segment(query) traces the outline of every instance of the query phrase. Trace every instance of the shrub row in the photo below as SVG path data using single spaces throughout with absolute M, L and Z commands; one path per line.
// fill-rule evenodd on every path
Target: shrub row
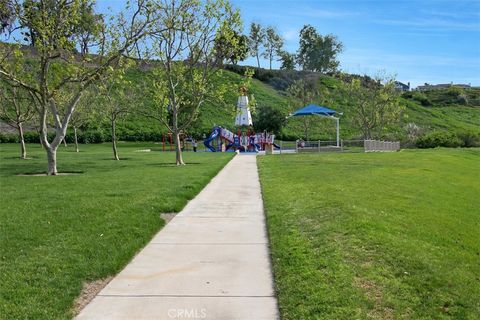
M 444 131 L 433 131 L 423 136 L 419 137 L 415 144 L 419 148 L 452 147 L 480 147 L 480 133 L 465 131 L 456 132 L 456 133 Z
M 162 141 L 163 137 L 163 133 L 159 132 L 119 132 L 117 135 L 117 139 L 123 141 Z M 99 131 L 77 131 L 77 136 L 78 142 L 84 144 L 94 143 L 111 142 L 111 136 L 109 133 L 98 130 Z M 19 143 L 19 138 L 17 134 L 10 134 L 0 133 L 0 143 Z M 26 143 L 39 143 L 40 141 L 39 134 L 36 132 L 25 132 L 24 137 Z M 67 143 L 74 143 L 74 132 L 68 132 L 65 138 Z M 49 133 L 49 140 L 51 141 L 54 137 L 54 133 Z

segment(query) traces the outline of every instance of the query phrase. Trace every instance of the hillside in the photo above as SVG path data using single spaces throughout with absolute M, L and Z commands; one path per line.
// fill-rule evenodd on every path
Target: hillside
M 402 95 L 401 102 L 406 108 L 401 120 L 397 125 L 384 130 L 384 138 L 402 139 L 405 135 L 404 127 L 408 123 L 414 123 L 420 127 L 423 132 L 438 130 L 458 131 L 463 130 L 480 132 L 480 89 L 472 89 L 465 91 L 459 91 L 454 88 L 421 93 L 417 92 L 409 92 Z M 200 137 L 204 134 L 208 134 L 213 126 L 221 125 L 233 130 L 235 106 L 237 97 L 236 89 L 242 80 L 241 69 L 236 72 L 223 70 L 215 80 L 219 84 L 228 85 L 230 89 L 223 103 L 209 101 L 202 108 L 198 119 L 194 124 L 188 134 Z M 286 116 L 292 111 L 301 107 L 301 103 L 288 100 L 283 89 L 289 83 L 281 78 L 282 71 L 257 70 L 256 79 L 253 79 L 249 93 L 254 94 L 257 104 L 257 111 L 265 107 L 271 107 L 280 110 Z M 166 132 L 165 128 L 154 120 L 133 113 L 118 121 L 118 136 L 123 140 L 161 140 L 162 133 Z M 359 130 L 350 125 L 354 111 L 341 104 L 340 99 L 334 99 L 340 81 L 332 76 L 308 74 L 309 77 L 315 77 L 320 83 L 320 87 L 330 94 L 312 103 L 323 104 L 328 101 L 328 107 L 343 112 L 341 123 L 341 135 L 343 139 L 355 139 L 361 136 Z M 331 119 L 310 119 L 310 139 L 332 140 L 335 136 L 335 127 Z M 108 124 L 96 122 L 86 125 L 80 139 L 92 142 L 97 142 L 108 140 Z M 304 119 L 292 118 L 287 121 L 280 135 L 283 139 L 293 140 L 304 136 Z M 138 82 L 153 75 L 151 71 L 136 69 L 128 73 L 128 78 L 133 82 Z M 152 103 L 149 93 L 141 93 L 138 103 L 147 105 Z M 288 71 L 288 79 L 298 78 L 305 73 Z M 0 126 L 1 134 L 5 136 L 4 126 Z M 37 141 L 33 133 L 31 138 L 33 143 Z M 72 140 L 70 135 L 67 140 Z
M 426 92 L 421 94 L 429 99 L 429 104 L 424 106 L 418 98 L 418 93 L 407 93 L 402 95 L 401 102 L 405 107 L 405 111 L 399 124 L 385 130 L 385 136 L 393 136 L 400 139 L 405 135 L 404 128 L 407 123 L 415 123 L 425 132 L 436 130 L 443 130 L 456 131 L 463 130 L 480 132 L 480 89 L 471 89 L 468 93 L 469 99 L 469 105 L 462 105 L 452 100 L 452 94 L 444 93 L 440 90 L 433 92 Z M 192 130 L 192 134 L 200 135 L 204 133 L 208 134 L 213 125 L 220 125 L 233 129 L 235 107 L 237 95 L 236 89 L 243 77 L 237 73 L 223 69 L 221 76 L 216 79 L 217 83 L 227 84 L 232 88 L 230 93 L 225 98 L 226 106 L 212 103 L 208 103 L 203 106 L 201 113 Z M 249 93 L 254 94 L 257 104 L 257 113 L 261 108 L 268 107 L 279 109 L 286 115 L 302 106 L 301 103 L 289 100 L 283 90 L 275 89 L 271 84 L 272 80 L 262 81 L 253 78 Z M 354 112 L 334 99 L 330 99 L 329 107 L 344 113 L 341 123 L 342 137 L 346 139 L 360 138 L 360 132 L 350 124 Z M 333 139 L 335 135 L 335 127 L 331 120 L 314 118 L 309 122 L 311 126 L 309 130 L 311 139 L 320 139 L 324 140 Z M 288 139 L 296 139 L 303 136 L 303 118 L 290 118 L 286 123 L 281 135 Z M 132 116 L 121 122 L 120 127 L 125 128 L 140 124 L 144 128 L 158 127 L 153 125 L 151 120 Z M 328 89 L 334 97 L 340 80 L 326 75 L 317 77 L 321 87 Z M 327 97 L 322 97 L 317 101 L 311 101 L 314 103 L 323 104 Z M 135 72 L 132 81 L 144 75 Z M 165 130 L 160 126 L 161 131 Z

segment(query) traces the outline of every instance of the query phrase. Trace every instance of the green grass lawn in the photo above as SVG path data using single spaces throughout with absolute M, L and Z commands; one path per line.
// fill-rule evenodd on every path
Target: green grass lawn
M 351 154 L 315 154 L 268 156 L 259 158 L 260 172 L 272 250 L 276 289 L 283 319 L 480 319 L 480 149 L 439 149 L 435 150 L 407 150 L 397 153 Z
M 31 160 L 19 160 L 19 146 L 0 144 L 0 319 L 67 319 L 72 317 L 73 300 L 80 294 L 83 283 L 115 274 L 142 248 L 163 225 L 160 213 L 179 211 L 231 158 L 232 154 L 184 153 L 187 166 L 177 168 L 173 163 L 175 154 L 158 152 L 140 153 L 134 150 L 155 145 L 149 144 L 120 143 L 119 148 L 120 156 L 126 159 L 118 162 L 112 160 L 110 145 L 93 145 L 81 146 L 81 152 L 77 154 L 70 148 L 59 147 L 58 162 L 59 172 L 84 172 L 78 175 L 49 177 L 43 176 L 17 176 L 18 173 L 46 172 L 45 154 L 38 145 L 27 145 Z

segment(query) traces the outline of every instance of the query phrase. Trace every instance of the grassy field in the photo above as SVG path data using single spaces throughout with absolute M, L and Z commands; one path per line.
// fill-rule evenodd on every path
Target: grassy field
M 323 154 L 268 156 L 259 158 L 260 172 L 272 250 L 276 289 L 283 319 L 480 319 L 480 149 L 438 149 L 429 151 L 409 150 L 398 153 L 352 154 Z
M 164 225 L 159 213 L 179 211 L 231 158 L 232 154 L 186 153 L 185 158 L 188 165 L 184 167 L 173 166 L 174 154 L 158 152 L 140 153 L 134 151 L 153 144 L 120 144 L 119 153 L 126 159 L 118 162 L 112 160 L 110 145 L 93 145 L 81 146 L 82 153 L 77 154 L 70 148 L 59 148 L 58 167 L 60 172 L 83 172 L 77 175 L 52 177 L 40 176 L 16 176 L 20 173 L 46 172 L 44 153 L 38 145 L 27 145 L 31 160 L 19 160 L 18 145 L 0 145 L 0 319 L 67 319 L 72 317 L 73 300 L 80 294 L 83 283 L 116 274 L 129 260 Z

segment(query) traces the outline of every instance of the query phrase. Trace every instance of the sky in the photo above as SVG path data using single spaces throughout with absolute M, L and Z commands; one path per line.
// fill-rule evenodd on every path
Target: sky
M 241 10 L 246 34 L 252 21 L 267 26 L 274 26 L 284 39 L 286 51 L 294 52 L 298 49 L 299 31 L 306 24 L 313 25 L 320 34 L 335 34 L 344 45 L 344 52 L 339 55 L 340 70 L 350 73 L 373 75 L 380 73 L 395 75 L 398 80 L 406 83 L 410 82 L 413 87 L 427 83 L 462 83 L 480 86 L 480 0 L 365 0 L 241 0 L 231 0 L 232 4 Z M 98 10 L 104 12 L 119 11 L 126 3 L 122 0 L 97 0 Z M 250 58 L 240 64 L 256 66 L 256 59 Z M 268 61 L 262 60 L 261 66 L 268 69 Z M 279 68 L 279 62 L 274 62 L 274 68 Z

